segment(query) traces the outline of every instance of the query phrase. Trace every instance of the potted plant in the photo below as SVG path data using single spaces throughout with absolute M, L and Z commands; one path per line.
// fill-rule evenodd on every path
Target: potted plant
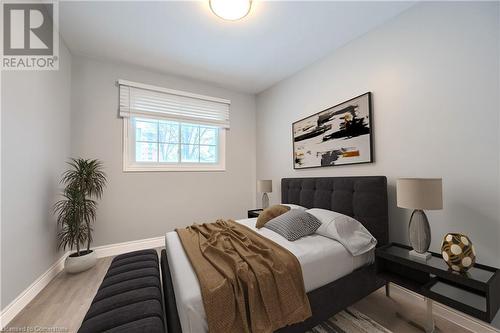
M 72 250 L 76 247 L 76 251 L 68 256 L 65 261 L 65 270 L 70 273 L 76 273 L 84 271 L 94 266 L 97 259 L 93 250 L 90 250 L 90 245 L 92 241 L 92 233 L 93 229 L 92 225 L 96 218 L 97 201 L 93 200 L 101 198 L 106 182 L 106 176 L 101 162 L 94 159 L 79 159 L 72 159 L 68 164 L 71 168 L 62 174 L 61 183 L 66 186 L 62 194 L 64 198 L 55 203 L 54 210 L 57 215 L 57 221 L 60 228 L 58 235 L 58 249 L 64 249 L 69 248 Z M 86 249 L 82 249 L 86 244 Z

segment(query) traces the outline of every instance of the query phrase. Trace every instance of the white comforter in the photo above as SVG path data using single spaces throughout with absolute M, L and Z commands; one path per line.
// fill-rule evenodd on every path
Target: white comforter
M 338 242 L 329 238 L 316 234 L 304 237 L 294 242 L 290 242 L 280 235 L 266 228 L 255 229 L 256 218 L 236 221 L 255 230 L 260 234 L 272 240 L 287 249 L 297 257 L 301 265 L 304 279 L 305 288 L 308 292 L 336 280 L 350 273 L 356 269 L 373 261 L 373 251 L 354 257 Z M 183 333 L 200 333 L 208 331 L 201 293 L 196 275 L 184 251 L 176 231 L 166 233 L 166 247 L 179 316 Z

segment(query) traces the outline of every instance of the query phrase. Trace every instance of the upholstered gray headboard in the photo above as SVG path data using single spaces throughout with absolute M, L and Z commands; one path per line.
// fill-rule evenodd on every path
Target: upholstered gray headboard
M 378 241 L 378 246 L 383 245 L 388 243 L 388 212 L 387 189 L 387 180 L 385 176 L 367 176 L 365 177 L 330 177 L 308 178 L 283 178 L 281 182 L 281 189 L 282 203 L 287 203 L 300 205 L 309 208 L 320 208 L 332 210 L 352 217 L 361 222 L 372 234 Z

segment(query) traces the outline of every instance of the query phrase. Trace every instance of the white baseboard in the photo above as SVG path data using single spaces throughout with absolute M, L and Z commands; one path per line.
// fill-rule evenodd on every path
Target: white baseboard
M 7 326 L 12 319 L 21 312 L 21 310 L 31 302 L 41 290 L 47 286 L 53 278 L 55 278 L 64 268 L 64 261 L 71 252 L 67 252 L 43 274 L 38 278 L 15 299 L 0 312 L 0 331 Z M 159 237 L 100 246 L 93 248 L 95 251 L 98 258 L 113 256 L 133 251 L 162 247 L 165 245 L 165 239 L 163 235 Z
M 165 246 L 165 239 L 164 235 L 159 237 L 139 240 L 113 244 L 95 247 L 93 248 L 98 258 L 113 256 L 125 253 L 134 251 L 154 248 L 163 247 Z
M 26 289 L 0 312 L 0 331 L 27 305 L 32 301 L 39 292 L 49 284 L 52 279 L 64 269 L 64 261 L 69 253 L 68 251 L 59 259 L 44 273 L 39 277 Z
M 444 318 L 472 332 L 491 333 L 500 333 L 500 330 L 492 326 L 487 323 L 451 308 L 437 302 L 433 302 L 433 310 L 434 314 Z M 391 293 L 396 293 L 402 297 L 413 300 L 417 299 L 422 302 L 424 301 L 424 297 L 416 293 L 392 283 L 390 285 Z

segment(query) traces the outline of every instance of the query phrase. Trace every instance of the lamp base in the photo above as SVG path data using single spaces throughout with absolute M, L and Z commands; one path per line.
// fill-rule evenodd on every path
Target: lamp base
M 431 252 L 419 253 L 414 250 L 410 250 L 412 251 L 409 251 L 409 255 L 414 259 L 420 260 L 422 261 L 426 261 L 432 257 Z
M 269 198 L 267 194 L 267 193 L 264 192 L 262 196 L 262 209 L 265 209 L 269 207 Z
M 423 210 L 416 209 L 418 210 L 414 210 L 411 216 L 409 225 L 408 234 L 409 243 L 414 250 L 419 253 L 424 253 L 428 251 L 431 241 L 431 232 L 429 223 L 426 215 Z

